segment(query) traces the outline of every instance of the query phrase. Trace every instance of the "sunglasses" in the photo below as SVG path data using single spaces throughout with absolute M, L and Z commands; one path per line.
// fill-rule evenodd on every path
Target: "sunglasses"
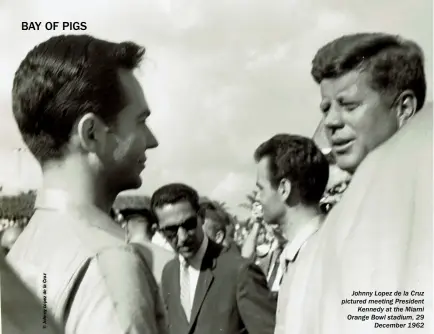
M 182 223 L 178 225 L 170 226 L 162 228 L 159 229 L 162 234 L 167 238 L 169 239 L 173 239 L 177 237 L 179 228 L 183 228 L 185 232 L 189 233 L 194 232 L 198 225 L 198 217 L 196 216 L 188 219 Z

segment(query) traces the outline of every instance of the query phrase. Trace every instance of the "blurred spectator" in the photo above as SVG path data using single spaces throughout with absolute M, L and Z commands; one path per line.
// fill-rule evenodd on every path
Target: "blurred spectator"
M 339 202 L 348 186 L 350 182 L 350 180 L 345 180 L 340 182 L 332 187 L 326 190 L 320 202 L 320 207 L 323 212 L 326 213 L 330 212 L 331 209 Z
M 7 254 L 14 244 L 22 232 L 23 228 L 17 225 L 18 226 L 13 226 L 6 229 L 1 233 L 1 241 L 0 239 L 1 246 L 6 254 Z
M 169 251 L 160 246 L 153 244 L 151 241 L 157 227 L 156 219 L 152 212 L 146 208 L 132 208 L 130 209 L 126 208 L 119 211 L 123 221 L 126 232 L 126 236 L 127 242 L 140 245 L 146 248 L 143 254 L 147 255 L 147 261 L 158 284 L 161 287 L 162 274 L 164 267 L 174 256 L 173 251 Z
M 211 202 L 204 202 L 200 204 L 199 214 L 203 219 L 203 229 L 207 236 L 212 240 L 218 244 L 222 245 L 225 239 L 226 235 L 226 226 L 230 223 L 228 215 L 224 211 L 220 209 L 214 204 Z
M 222 205 L 206 198 L 201 200 L 200 204 L 199 215 L 204 219 L 203 228 L 208 237 L 218 244 L 223 245 L 227 249 L 240 253 L 240 249 L 234 240 L 234 221 L 230 214 L 226 211 Z
M 143 208 L 141 209 L 124 209 L 119 212 L 122 217 L 124 223 L 128 242 L 135 242 L 139 243 L 144 242 L 151 242 L 153 236 L 155 232 L 156 226 L 155 219 L 150 210 Z
M 249 234 L 248 234 L 242 247 L 242 253 L 243 257 L 250 259 L 256 263 L 262 270 L 266 276 L 271 290 L 277 298 L 277 294 L 283 274 L 282 270 L 279 271 L 279 266 L 280 256 L 285 246 L 286 242 L 285 238 L 279 233 L 277 229 L 273 230 L 270 226 L 264 223 L 262 206 L 259 200 L 259 193 L 257 193 L 254 203 L 252 205 L 252 211 L 251 218 L 252 226 Z

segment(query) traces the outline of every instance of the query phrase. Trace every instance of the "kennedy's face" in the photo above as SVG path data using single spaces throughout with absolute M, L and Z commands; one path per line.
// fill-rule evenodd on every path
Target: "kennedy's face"
M 155 208 L 155 213 L 158 219 L 160 229 L 162 233 L 169 242 L 175 251 L 186 259 L 192 258 L 198 251 L 204 238 L 204 233 L 202 227 L 202 222 L 200 217 L 188 201 L 183 201 L 173 204 L 168 204 Z
M 390 102 L 378 92 L 369 87 L 369 76 L 367 72 L 352 71 L 342 76 L 334 79 L 325 79 L 320 83 L 322 99 L 321 105 L 327 137 L 332 147 L 332 151 L 340 168 L 349 172 L 353 173 L 369 152 L 388 139 L 398 130 L 398 119 L 396 113 L 391 109 Z

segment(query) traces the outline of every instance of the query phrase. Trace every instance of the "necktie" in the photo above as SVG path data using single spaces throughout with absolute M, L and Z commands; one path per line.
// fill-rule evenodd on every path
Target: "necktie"
M 285 259 L 283 263 L 283 273 L 280 280 L 280 285 L 282 285 L 283 280 L 288 270 L 288 268 L 290 261 L 286 259 Z
M 283 247 L 278 247 L 275 251 L 273 255 L 274 259 L 274 264 L 273 269 L 270 275 L 269 280 L 269 286 L 272 288 L 278 272 L 280 265 L 280 257 L 282 253 L 283 249 Z
M 185 312 L 188 321 L 190 320 L 191 306 L 190 288 L 190 284 L 189 269 L 188 271 L 189 266 L 187 262 L 183 261 L 181 264 L 180 286 L 180 292 L 181 304 Z

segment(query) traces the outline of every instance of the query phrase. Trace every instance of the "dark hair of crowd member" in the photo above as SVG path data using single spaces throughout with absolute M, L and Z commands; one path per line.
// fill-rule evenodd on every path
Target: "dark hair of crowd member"
M 256 150 L 254 154 L 255 161 L 258 162 L 265 157 L 269 157 L 269 171 L 270 181 L 273 187 L 277 188 L 281 180 L 285 178 L 289 180 L 291 184 L 298 192 L 301 200 L 307 205 L 318 204 L 325 190 L 329 176 L 329 164 L 327 159 L 321 151 L 311 139 L 302 136 L 285 134 L 278 134 L 260 145 Z
M 168 204 L 174 204 L 178 203 L 182 201 L 187 201 L 191 206 L 195 212 L 198 212 L 200 207 L 199 204 L 199 196 L 196 190 L 187 185 L 180 183 L 174 183 L 163 186 L 155 191 L 151 198 L 151 210 L 155 215 L 155 209 L 160 208 Z
M 353 70 L 361 70 L 369 74 L 371 88 L 387 97 L 392 105 L 401 93 L 406 90 L 410 90 L 414 93 L 417 100 L 416 112 L 424 106 L 426 94 L 426 82 L 424 68 L 424 57 L 422 49 L 414 42 L 404 39 L 399 36 L 382 33 L 359 33 L 340 37 L 322 47 L 316 54 L 312 62 L 311 74 L 318 85 L 322 80 L 337 78 Z
M 24 141 L 37 160 L 42 164 L 51 160 L 59 160 L 64 156 L 71 133 L 79 118 L 87 113 L 92 112 L 108 124 L 115 122 L 118 114 L 125 105 L 124 96 L 118 75 L 118 69 L 132 70 L 139 66 L 146 49 L 132 42 L 114 43 L 98 39 L 88 35 L 63 35 L 53 37 L 38 45 L 29 52 L 21 63 L 15 74 L 12 93 L 13 113 Z
M 226 238 L 226 229 L 231 223 L 230 218 L 226 212 L 221 208 L 217 205 L 210 201 L 206 201 L 202 203 L 201 202 L 199 210 L 199 214 L 203 219 L 210 218 L 212 224 L 211 225 L 213 232 L 216 233 L 220 230 L 224 235 Z

